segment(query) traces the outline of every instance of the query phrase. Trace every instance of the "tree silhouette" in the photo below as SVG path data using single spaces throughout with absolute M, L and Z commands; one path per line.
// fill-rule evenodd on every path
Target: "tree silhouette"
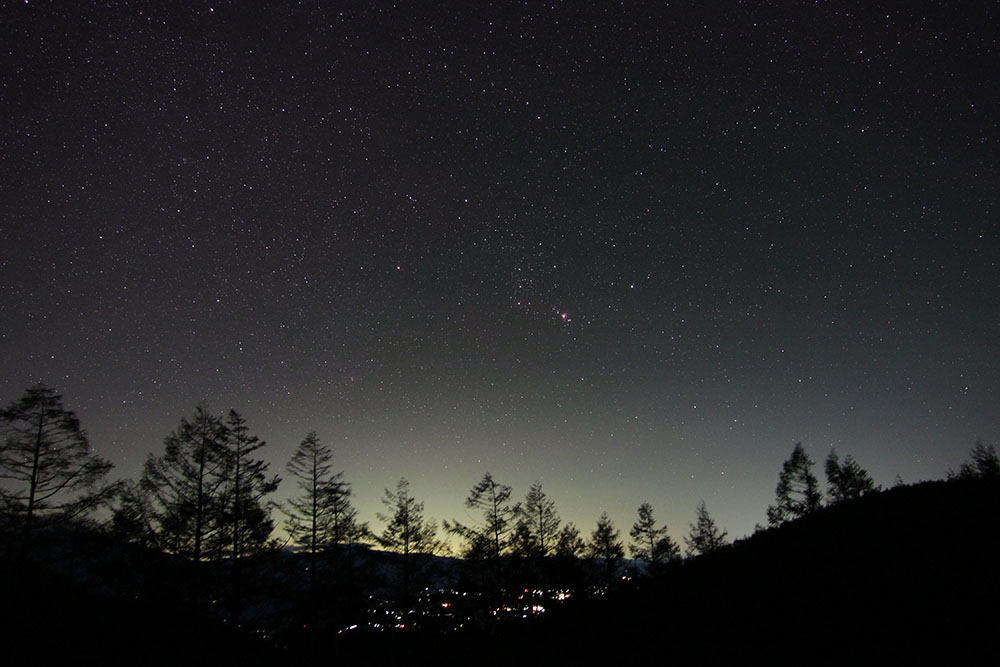
M 368 534 L 367 524 L 358 523 L 357 512 L 352 503 L 350 485 L 343 480 L 343 472 L 334 473 L 332 464 L 333 452 L 328 446 L 321 444 L 316 432 L 309 432 L 300 444 L 287 465 L 288 472 L 295 478 L 300 495 L 289 500 L 285 527 L 294 543 L 305 548 L 309 555 L 311 588 L 315 589 L 320 556 L 326 554 L 334 546 L 354 541 Z
M 541 558 L 554 554 L 559 540 L 560 519 L 556 511 L 554 502 L 545 493 L 540 482 L 535 482 L 529 490 L 524 501 L 516 506 L 517 521 L 514 540 L 516 550 L 519 555 L 536 558 Z
M 401 477 L 397 484 L 395 493 L 386 488 L 382 503 L 390 510 L 390 514 L 377 513 L 378 518 L 387 524 L 377 541 L 386 549 L 400 554 L 423 553 L 432 553 L 440 549 L 440 542 L 436 539 L 437 527 L 433 520 L 425 520 L 423 515 L 424 503 L 417 502 L 410 494 L 408 481 Z
M 657 527 L 653 514 L 653 508 L 649 503 L 643 502 L 638 509 L 638 518 L 631 528 L 630 535 L 633 541 L 630 548 L 634 558 L 644 560 L 652 564 L 660 564 L 679 557 L 680 553 L 677 545 L 668 534 L 667 526 Z
M 387 524 L 380 535 L 375 538 L 383 548 L 401 554 L 401 575 L 400 579 L 401 599 L 404 610 L 408 610 L 414 578 L 420 574 L 425 557 L 440 550 L 443 545 L 436 537 L 437 527 L 433 520 L 425 520 L 423 503 L 417 502 L 410 493 L 408 480 L 400 478 L 394 492 L 386 488 L 382 502 L 390 513 L 377 513 L 378 518 Z
M 835 450 L 831 449 L 824 466 L 828 487 L 828 495 L 832 504 L 846 500 L 857 498 L 868 493 L 876 492 L 878 488 L 865 470 L 848 454 L 841 463 Z
M 338 545 L 356 541 L 369 534 L 367 523 L 358 522 L 358 513 L 351 500 L 351 487 L 343 478 L 343 472 L 333 472 L 333 451 L 321 442 L 315 432 L 309 432 L 300 443 L 286 467 L 295 480 L 299 495 L 288 500 L 285 527 L 294 544 L 304 548 L 308 559 L 308 587 L 305 610 L 309 625 L 313 623 L 320 604 L 320 595 L 327 610 L 331 607 L 331 592 L 337 593 L 336 599 L 343 600 L 344 586 L 330 592 L 325 586 L 335 573 L 331 567 L 336 569 L 338 578 L 342 576 L 351 562 L 347 556 L 336 549 Z
M 696 524 L 690 524 L 690 533 L 685 539 L 688 555 L 698 555 L 711 552 L 727 544 L 727 531 L 719 530 L 707 509 L 704 501 L 699 501 L 696 511 Z
M 788 520 L 802 517 L 820 508 L 823 496 L 819 490 L 817 478 L 810 472 L 813 463 L 802 447 L 801 443 L 797 443 L 790 457 L 783 465 L 776 491 L 776 504 L 768 507 L 767 512 L 769 524 L 774 527 Z
M 588 555 L 594 559 L 602 561 L 604 570 L 605 584 L 609 587 L 613 584 L 619 563 L 624 556 L 624 547 L 619 533 L 605 511 L 598 520 L 596 528 L 591 535 L 591 539 L 587 546 Z
M 251 433 L 245 419 L 234 410 L 230 410 L 225 421 L 225 437 L 221 451 L 223 462 L 220 512 L 216 518 L 220 526 L 216 536 L 221 556 L 230 558 L 230 611 L 234 622 L 238 622 L 242 611 L 244 579 L 244 566 L 242 561 L 245 557 L 259 554 L 265 550 L 277 546 L 270 541 L 274 526 L 271 516 L 271 505 L 264 498 L 278 489 L 280 479 L 277 475 L 268 476 L 268 463 L 252 455 L 266 444 Z
M 157 541 L 164 550 L 197 561 L 208 557 L 209 537 L 216 537 L 220 527 L 219 515 L 224 509 L 224 488 L 227 480 L 226 467 L 229 463 L 226 451 L 227 429 L 219 418 L 209 413 L 204 405 L 199 405 L 190 421 L 182 419 L 180 426 L 165 439 L 165 453 L 159 457 L 149 456 L 145 464 L 140 484 L 149 504 L 148 514 L 152 529 L 157 535 Z
M 229 558 L 236 560 L 258 552 L 267 546 L 274 527 L 270 514 L 270 506 L 264 498 L 276 491 L 280 482 L 280 476 L 267 476 L 268 463 L 251 455 L 266 443 L 250 433 L 245 419 L 233 409 L 227 415 L 224 445 L 222 452 L 224 458 L 222 496 L 223 508 L 219 518 Z
M 567 522 L 560 530 L 558 534 L 555 555 L 565 558 L 577 558 L 583 555 L 586 550 L 586 545 L 580 536 L 580 532 L 573 522 Z
M 465 502 L 466 509 L 482 512 L 482 520 L 473 525 L 466 525 L 456 521 L 450 523 L 445 521 L 444 526 L 447 531 L 464 539 L 463 556 L 471 566 L 469 571 L 491 581 L 486 583 L 496 598 L 498 603 L 503 579 L 503 556 L 509 549 L 514 526 L 515 510 L 509 503 L 512 491 L 511 487 L 498 483 L 488 471 L 472 489 Z
M 285 528 L 294 544 L 304 547 L 311 556 L 311 570 L 315 576 L 317 557 L 326 544 L 326 516 L 323 505 L 326 486 L 333 475 L 331 462 L 333 455 L 329 448 L 320 444 L 317 434 L 311 430 L 300 443 L 286 467 L 287 471 L 296 479 L 296 485 L 302 494 L 289 500 L 287 505 L 292 509 L 284 511 L 288 516 L 285 522 Z
M 353 494 L 350 484 L 343 480 L 343 472 L 339 472 L 331 477 L 323 493 L 323 501 L 327 511 L 326 531 L 328 538 L 327 542 L 328 546 L 334 546 L 352 543 L 367 538 L 370 534 L 367 522 L 359 522 L 358 517 L 358 511 L 354 506 L 351 499 Z
M 949 470 L 947 474 L 949 479 L 960 478 L 995 478 L 1000 477 L 1000 459 L 993 445 L 985 445 L 981 440 L 977 440 L 970 454 L 969 460 L 961 465 L 957 473 Z
M 39 384 L 27 390 L 23 396 L 0 412 L 0 480 L 6 480 L 0 488 L 0 513 L 21 535 L 21 553 L 24 558 L 29 552 L 32 532 L 41 525 L 49 525 L 85 515 L 112 497 L 118 486 L 102 483 L 112 465 L 94 453 L 76 415 L 63 407 L 61 394 L 43 384 Z
M 162 551 L 166 551 L 158 529 L 158 521 L 155 511 L 153 498 L 146 485 L 126 479 L 121 485 L 117 494 L 117 505 L 113 512 L 110 526 L 112 534 L 124 540 Z
M 477 525 L 467 526 L 457 521 L 443 523 L 446 530 L 463 538 L 465 542 L 464 554 L 466 558 L 481 559 L 498 559 L 508 548 L 515 518 L 515 508 L 508 503 L 512 492 L 511 486 L 499 484 L 488 471 L 472 489 L 465 502 L 466 509 L 482 512 L 483 520 Z

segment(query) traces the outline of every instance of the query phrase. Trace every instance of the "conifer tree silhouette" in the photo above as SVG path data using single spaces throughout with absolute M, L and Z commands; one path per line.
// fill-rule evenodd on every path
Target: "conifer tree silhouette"
M 591 535 L 591 539 L 587 546 L 588 555 L 593 559 L 600 561 L 603 566 L 603 577 L 605 586 L 609 588 L 614 584 L 615 576 L 619 564 L 624 555 L 624 546 L 620 538 L 620 533 L 605 511 L 598 519 L 596 528 Z
M 378 518 L 387 524 L 381 534 L 375 538 L 383 548 L 400 554 L 400 599 L 404 613 L 409 611 L 415 581 L 421 573 L 428 556 L 441 550 L 444 546 L 437 538 L 437 526 L 435 520 L 425 520 L 423 503 L 417 502 L 410 492 L 409 482 L 404 478 L 400 478 L 394 492 L 386 488 L 382 501 L 389 513 L 377 513 Z
M 42 383 L 28 389 L 22 397 L 0 412 L 0 510 L 0 517 L 21 535 L 20 553 L 23 558 L 28 556 L 32 534 L 36 528 L 83 516 L 111 498 L 117 491 L 118 485 L 103 482 L 112 465 L 94 452 L 74 412 L 64 409 L 61 395 Z
M 977 440 L 969 455 L 969 460 L 963 463 L 957 472 L 949 470 L 947 474 L 948 479 L 961 478 L 995 478 L 1000 477 L 1000 459 L 993 445 L 985 445 L 981 440 Z
M 817 478 L 810 472 L 813 462 L 803 449 L 801 443 L 797 443 L 788 459 L 784 462 L 776 489 L 776 504 L 768 507 L 767 512 L 769 524 L 775 526 L 785 521 L 802 517 L 820 508 L 822 501 L 822 494 L 819 490 Z
M 828 484 L 828 497 L 831 504 L 860 497 L 879 490 L 865 470 L 848 454 L 841 463 L 835 450 L 831 449 L 825 463 L 824 468 Z
M 649 503 L 643 502 L 638 509 L 638 517 L 631 529 L 630 536 L 633 541 L 630 548 L 634 558 L 644 560 L 653 565 L 660 564 L 679 557 L 679 548 L 673 539 L 669 536 L 667 526 L 658 526 L 653 516 L 653 508 Z
M 690 534 L 684 538 L 688 555 L 698 555 L 717 550 L 726 544 L 727 531 L 719 529 L 710 515 L 704 501 L 699 501 L 696 511 L 696 523 L 690 525 Z

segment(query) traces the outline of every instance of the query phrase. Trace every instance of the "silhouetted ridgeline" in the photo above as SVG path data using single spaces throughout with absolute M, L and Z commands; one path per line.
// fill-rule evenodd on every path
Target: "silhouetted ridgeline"
M 52 654 L 69 645 L 75 657 L 94 656 L 144 664 L 271 664 L 278 660 L 320 657 L 327 661 L 505 664 L 528 662 L 592 664 L 599 659 L 701 664 L 760 657 L 781 664 L 941 662 L 962 664 L 1000 657 L 995 638 L 995 608 L 1000 590 L 996 544 L 1000 501 L 1000 481 L 963 479 L 900 487 L 828 507 L 705 556 L 670 564 L 657 579 L 635 579 L 605 597 L 578 596 L 538 617 L 522 622 L 491 623 L 488 618 L 471 629 L 448 631 L 429 625 L 422 631 L 349 632 L 338 636 L 334 624 L 297 632 L 295 595 L 304 591 L 299 558 L 284 552 L 258 569 L 265 574 L 246 592 L 248 605 L 271 630 L 252 635 L 229 628 L 223 608 L 201 592 L 212 589 L 212 577 L 224 577 L 211 562 L 197 564 L 112 541 L 108 536 L 83 531 L 39 540 L 38 559 L 25 565 L 6 552 L 2 582 L 7 598 L 0 624 L 8 651 L 19 645 Z M 382 555 L 362 550 L 352 585 L 377 577 Z
M 805 518 L 753 536 L 718 552 L 675 565 L 664 577 L 597 602 L 582 604 L 560 619 L 557 633 L 614 638 L 602 647 L 611 657 L 620 651 L 631 652 L 651 638 L 664 642 L 663 652 L 694 659 L 734 659 L 756 656 L 782 662 L 855 664 L 878 660 L 887 662 L 941 660 L 945 663 L 999 656 L 996 613 L 1000 583 L 997 546 L 1000 511 L 1000 480 L 969 479 L 899 487 L 827 508 Z M 594 643 L 581 653 L 593 655 Z

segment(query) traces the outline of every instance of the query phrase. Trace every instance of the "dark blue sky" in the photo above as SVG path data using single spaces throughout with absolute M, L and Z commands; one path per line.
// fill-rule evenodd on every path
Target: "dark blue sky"
M 603 510 L 626 531 L 644 500 L 680 539 L 700 498 L 733 537 L 763 523 L 781 464 L 799 440 L 820 467 L 830 448 L 852 455 L 882 484 L 941 477 L 961 462 L 977 437 L 997 442 L 1000 281 L 998 277 L 998 16 L 990 3 L 624 3 L 314 3 L 290 5 L 256 2 L 9 3 L 2 10 L 3 37 L 0 156 L 0 401 L 8 404 L 38 379 L 57 387 L 119 476 L 131 476 L 199 401 L 245 414 L 278 472 L 309 429 L 334 447 L 365 519 L 372 521 L 383 489 L 405 474 L 431 516 L 464 520 L 462 500 L 486 470 L 522 495 L 537 478 L 566 518 L 588 533 Z

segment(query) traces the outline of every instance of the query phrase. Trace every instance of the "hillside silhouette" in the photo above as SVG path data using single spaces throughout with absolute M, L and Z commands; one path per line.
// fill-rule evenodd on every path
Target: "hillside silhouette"
M 806 517 L 754 535 L 720 551 L 676 564 L 662 578 L 636 585 L 600 601 L 576 605 L 554 623 L 553 632 L 570 636 L 615 638 L 602 645 L 591 642 L 579 654 L 636 655 L 642 645 L 654 640 L 673 656 L 713 661 L 754 657 L 787 663 L 823 664 L 913 660 L 921 663 L 932 657 L 961 661 L 1000 656 L 995 635 L 995 607 L 1000 589 L 997 557 L 1000 481 L 993 479 L 963 479 L 902 486 L 822 509 Z
M 706 555 L 673 562 L 655 576 L 629 579 L 605 595 L 580 595 L 540 616 L 521 622 L 470 624 L 459 629 L 430 624 L 414 630 L 337 632 L 332 625 L 312 632 L 297 630 L 288 564 L 305 562 L 288 553 L 281 557 L 283 565 L 269 565 L 260 588 L 268 597 L 261 627 L 237 630 L 191 584 L 211 568 L 117 542 L 108 535 L 80 528 L 39 540 L 39 557 L 31 564 L 6 563 L 4 585 L 16 603 L 5 605 L 2 622 L 8 645 L 73 646 L 74 656 L 121 657 L 149 664 L 175 664 L 179 661 L 267 664 L 282 658 L 336 657 L 343 660 L 470 661 L 482 664 L 507 664 L 512 660 L 582 661 L 640 659 L 650 654 L 666 662 L 683 659 L 710 662 L 763 657 L 772 662 L 823 664 L 938 659 L 962 662 L 997 657 L 993 611 L 1000 588 L 996 552 L 1000 480 L 958 479 L 897 487 L 825 508 Z M 356 572 L 375 572 L 396 555 L 362 549 L 368 565 Z M 441 559 L 442 569 L 459 567 L 456 559 Z

